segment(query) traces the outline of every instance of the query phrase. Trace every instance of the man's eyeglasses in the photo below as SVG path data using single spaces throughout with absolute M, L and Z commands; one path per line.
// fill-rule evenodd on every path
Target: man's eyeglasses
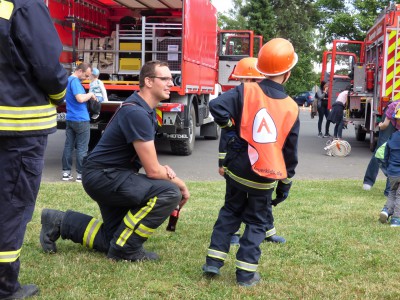
M 148 76 L 151 78 L 157 78 L 165 82 L 173 82 L 173 78 L 172 77 L 168 77 L 152 76 Z

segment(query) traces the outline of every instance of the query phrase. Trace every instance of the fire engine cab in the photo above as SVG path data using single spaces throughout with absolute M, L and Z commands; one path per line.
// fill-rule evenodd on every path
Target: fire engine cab
M 254 55 L 262 45 L 262 37 L 254 36 L 252 31 L 243 30 L 235 31 L 218 31 L 217 12 L 209 0 L 61 0 L 46 0 L 51 15 L 62 42 L 64 51 L 60 59 L 65 68 L 72 71 L 78 61 L 85 61 L 100 70 L 100 79 L 104 82 L 110 102 L 103 102 L 100 117 L 91 122 L 91 139 L 89 147 L 93 147 L 97 142 L 116 109 L 131 93 L 139 89 L 139 70 L 146 61 L 153 60 L 167 61 L 172 72 L 174 85 L 171 89 L 170 99 L 161 103 L 157 108 L 158 124 L 158 135 L 168 139 L 173 153 L 179 155 L 190 155 L 194 148 L 196 128 L 199 128 L 200 135 L 206 139 L 217 139 L 220 131 L 209 112 L 209 102 L 221 93 L 240 83 L 231 76 L 236 64 L 241 58 Z M 58 128 L 65 129 L 65 105 L 58 108 Z M 88 82 L 83 82 L 85 88 L 88 88 Z
M 352 84 L 346 109 L 345 119 L 354 124 L 357 140 L 364 141 L 368 132 L 370 138 L 369 143 L 372 152 L 375 147 L 375 138 L 379 133 L 378 125 L 382 118 L 385 108 L 389 103 L 400 99 L 400 5 L 393 3 L 385 8 L 376 20 L 374 26 L 368 31 L 364 41 L 334 40 L 332 50 L 324 52 L 322 68 L 321 79 L 329 83 L 329 107 L 334 103 L 339 93 L 350 83 Z

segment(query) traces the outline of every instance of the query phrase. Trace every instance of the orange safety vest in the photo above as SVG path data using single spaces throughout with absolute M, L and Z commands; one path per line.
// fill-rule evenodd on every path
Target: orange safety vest
M 299 111 L 297 104 L 289 97 L 282 99 L 274 99 L 269 97 L 265 94 L 257 83 L 244 83 L 244 96 L 243 107 L 240 131 L 240 136 L 249 143 L 248 154 L 253 171 L 261 176 L 272 179 L 283 179 L 287 178 L 286 166 L 282 151 L 283 146 L 287 137 L 298 117 Z

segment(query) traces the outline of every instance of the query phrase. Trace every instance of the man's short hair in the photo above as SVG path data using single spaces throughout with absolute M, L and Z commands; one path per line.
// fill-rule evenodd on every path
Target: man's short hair
M 139 77 L 139 84 L 140 88 L 144 87 L 145 86 L 145 82 L 144 81 L 146 77 L 152 77 L 156 76 L 155 72 L 155 68 L 158 66 L 162 67 L 164 66 L 168 67 L 168 63 L 166 62 L 161 61 L 157 60 L 152 60 L 154 61 L 147 61 L 143 66 L 141 69 Z
M 89 63 L 83 62 L 81 63 L 76 67 L 75 71 L 82 70 L 82 72 L 86 72 L 88 68 L 91 68 L 91 64 Z

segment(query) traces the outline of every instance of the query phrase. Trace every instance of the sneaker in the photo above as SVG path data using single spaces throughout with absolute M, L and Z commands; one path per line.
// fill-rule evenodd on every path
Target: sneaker
M 240 236 L 235 234 L 233 236 L 232 234 L 231 240 L 230 242 L 231 246 L 238 246 L 239 244 Z
M 94 114 L 90 117 L 94 120 L 99 119 L 97 118 L 101 115 L 98 114 Z
M 49 253 L 57 253 L 56 242 L 60 236 L 61 232 L 61 224 L 64 217 L 65 213 L 61 211 L 49 209 L 43 209 L 41 216 L 41 222 L 42 226 L 40 234 L 40 242 L 44 252 Z
M 16 292 L 9 296 L 4 298 L 0 298 L 3 300 L 10 299 L 23 299 L 28 298 L 32 296 L 37 295 L 39 294 L 39 290 L 37 286 L 33 284 L 30 284 L 26 285 L 22 285 Z
M 390 222 L 390 226 L 393 227 L 400 227 L 400 218 L 398 217 L 392 217 Z
M 372 186 L 368 184 L 365 184 L 364 182 L 363 186 L 363 190 L 369 191 L 370 189 L 371 191 Z
M 328 138 L 332 136 L 328 133 L 324 133 L 326 134 L 322 137 L 324 138 Z
M 69 173 L 68 172 L 64 172 L 62 176 L 62 180 L 64 181 L 68 181 L 73 179 L 73 176 Z
M 384 207 L 381 211 L 379 217 L 379 221 L 383 224 L 387 223 L 388 221 L 389 215 L 388 211 L 386 207 Z
M 254 286 L 255 285 L 260 282 L 261 278 L 260 274 L 257 272 L 255 272 L 253 278 L 247 281 L 239 281 L 237 282 L 239 286 L 248 287 Z
M 319 138 L 323 138 L 323 136 L 322 132 L 319 132 L 318 135 Z
M 275 235 L 270 236 L 265 238 L 266 243 L 267 242 L 280 243 L 284 243 L 286 242 L 285 238 L 284 238 L 281 236 L 279 236 L 275 234 Z
M 82 175 L 81 174 L 77 174 L 76 182 L 82 182 Z
M 202 267 L 203 273 L 205 276 L 213 277 L 217 275 L 220 275 L 220 271 L 218 267 L 210 266 L 206 264 L 205 263 Z
M 128 261 L 132 262 L 147 261 L 157 260 L 160 258 L 159 257 L 156 253 L 147 251 L 142 247 L 136 251 L 129 255 L 127 255 L 111 247 L 110 246 L 107 256 L 110 259 L 116 261 Z

